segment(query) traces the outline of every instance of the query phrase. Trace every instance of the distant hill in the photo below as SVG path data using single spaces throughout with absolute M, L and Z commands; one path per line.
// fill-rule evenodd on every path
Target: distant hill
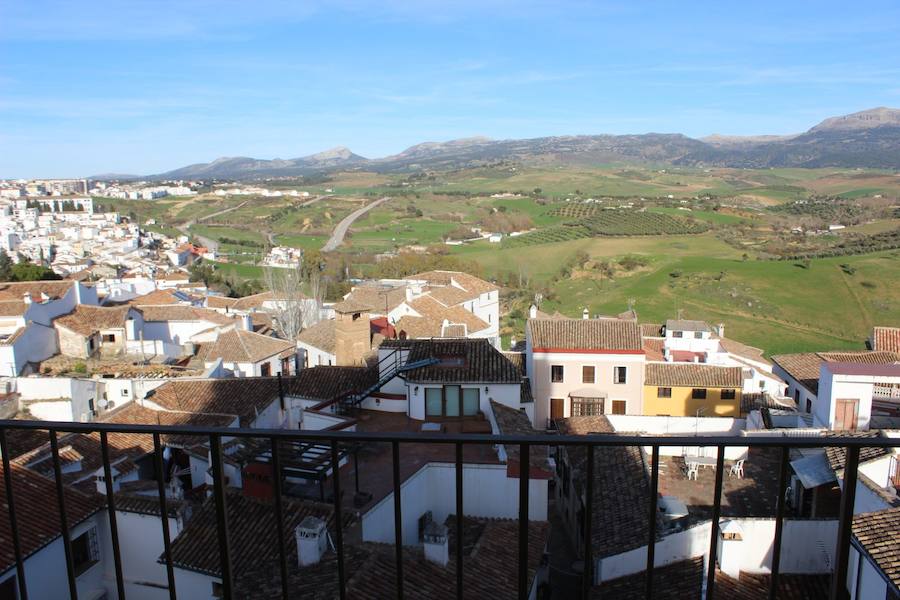
M 365 169 L 384 173 L 465 168 L 500 160 L 510 160 L 541 164 L 592 164 L 615 161 L 642 163 L 657 162 L 695 166 L 714 166 L 748 168 L 797 167 L 900 168 L 900 109 L 880 107 L 873 109 L 827 119 L 804 133 L 784 136 L 738 136 L 716 135 L 695 139 L 679 134 L 652 133 L 631 135 L 594 135 L 560 136 L 514 140 L 493 140 L 481 137 L 417 144 L 398 154 L 376 159 L 367 159 L 341 147 L 301 158 L 264 160 L 245 157 L 220 158 L 212 162 L 192 165 L 153 176 L 152 179 L 245 179 L 305 175 L 341 170 Z

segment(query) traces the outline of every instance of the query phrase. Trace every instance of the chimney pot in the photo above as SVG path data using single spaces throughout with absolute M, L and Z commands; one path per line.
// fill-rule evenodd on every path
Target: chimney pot
M 326 550 L 327 546 L 327 531 L 325 523 L 322 519 L 312 516 L 306 516 L 295 529 L 295 538 L 297 546 L 298 561 L 300 567 L 316 564 L 320 561 Z
M 32 296 L 30 292 L 25 292 L 23 295 L 23 302 L 26 304 L 31 304 L 33 300 L 32 301 Z
M 588 320 L 590 317 L 588 308 L 584 308 L 582 315 L 584 320 Z
M 532 304 L 529 309 L 529 318 L 533 319 L 537 317 L 537 313 L 538 309 L 536 305 Z

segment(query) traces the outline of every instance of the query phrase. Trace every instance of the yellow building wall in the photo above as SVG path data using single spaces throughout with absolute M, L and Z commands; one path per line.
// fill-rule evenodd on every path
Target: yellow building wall
M 697 416 L 697 411 L 702 408 L 701 416 L 712 417 L 740 417 L 741 390 L 736 388 L 734 400 L 721 400 L 721 390 L 717 388 L 707 388 L 707 398 L 702 400 L 692 398 L 692 387 L 671 387 L 672 393 L 670 398 L 657 398 L 658 386 L 644 386 L 643 393 L 644 398 L 643 409 L 643 414 L 650 416 L 658 415 L 681 416 Z

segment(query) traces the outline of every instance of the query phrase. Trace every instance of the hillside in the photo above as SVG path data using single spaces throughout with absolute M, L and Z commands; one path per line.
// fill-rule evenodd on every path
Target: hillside
M 613 162 L 668 163 L 680 165 L 749 168 L 787 167 L 900 168 L 900 109 L 880 107 L 847 115 L 829 118 L 800 135 L 774 136 L 770 135 L 748 136 L 713 135 L 702 139 L 694 139 L 681 134 L 592 135 L 560 136 L 513 140 L 493 140 L 482 137 L 417 144 L 397 154 L 377 159 L 367 159 L 341 147 L 301 158 L 268 160 L 245 157 L 220 158 L 211 162 L 192 165 L 150 177 L 156 179 L 248 179 L 304 175 L 342 170 L 362 169 L 383 173 L 467 168 L 494 161 L 509 160 L 527 163 L 594 164 Z

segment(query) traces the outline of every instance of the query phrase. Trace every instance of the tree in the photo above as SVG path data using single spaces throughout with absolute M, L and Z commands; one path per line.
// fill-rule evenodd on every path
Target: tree
M 270 267 L 265 269 L 264 276 L 266 287 L 274 295 L 273 323 L 279 334 L 286 340 L 295 340 L 301 331 L 319 320 L 323 289 L 320 271 L 315 268 L 309 269 L 305 275 L 302 263 L 293 268 L 280 268 Z
M 0 249 L 0 281 L 11 281 L 13 261 L 9 256 L 5 249 Z

